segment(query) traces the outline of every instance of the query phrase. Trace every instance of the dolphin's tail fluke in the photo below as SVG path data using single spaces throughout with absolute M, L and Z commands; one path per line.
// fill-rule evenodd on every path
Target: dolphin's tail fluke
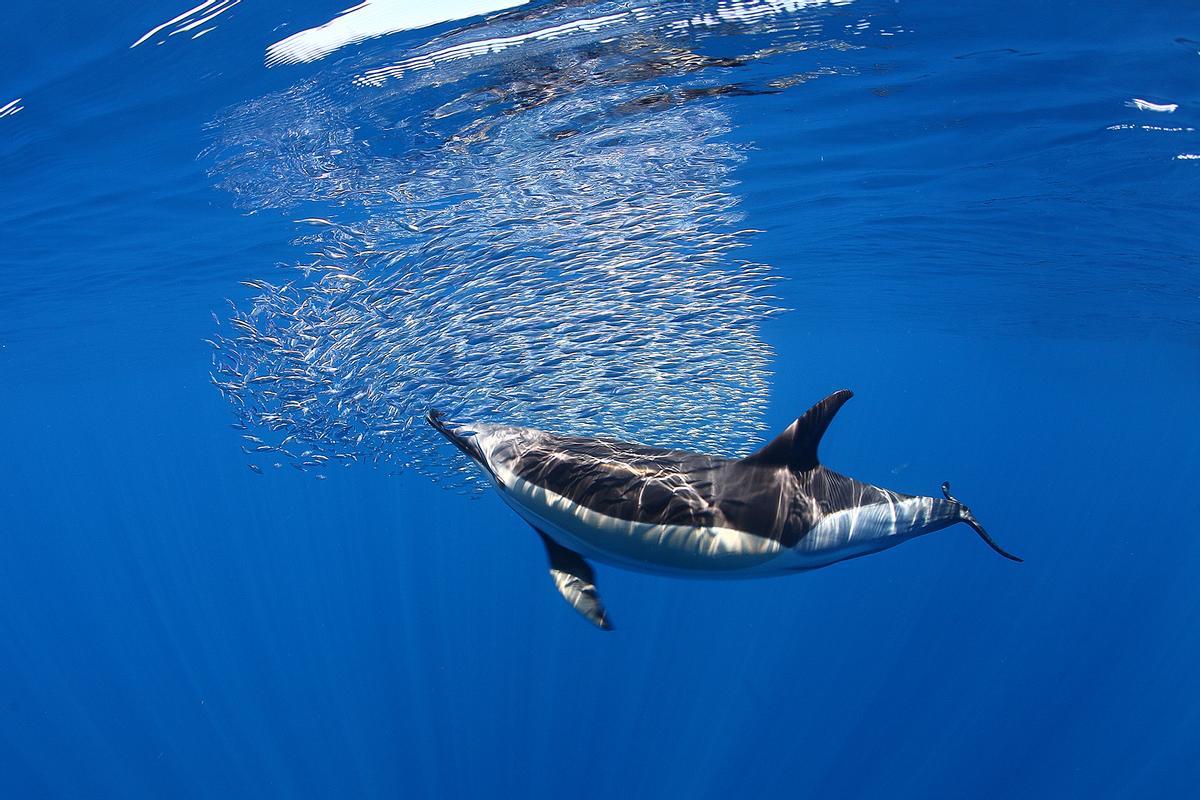
M 959 505 L 962 521 L 972 527 L 988 546 L 1000 555 L 1015 562 L 1023 563 L 1023 559 L 1005 550 L 997 544 L 982 526 L 967 507 L 950 494 L 950 482 L 943 482 L 941 488 L 945 498 Z

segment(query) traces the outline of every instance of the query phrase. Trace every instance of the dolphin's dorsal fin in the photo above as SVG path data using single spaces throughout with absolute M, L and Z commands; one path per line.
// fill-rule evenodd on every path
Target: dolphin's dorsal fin
M 808 471 L 819 465 L 817 452 L 820 441 L 833 418 L 845 402 L 853 396 L 853 392 L 844 389 L 833 393 L 812 407 L 774 439 L 757 452 L 742 460 L 743 464 L 761 466 L 786 466 L 797 471 Z

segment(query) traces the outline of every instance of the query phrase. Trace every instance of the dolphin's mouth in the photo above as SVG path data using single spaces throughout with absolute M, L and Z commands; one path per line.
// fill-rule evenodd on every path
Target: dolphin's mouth
M 460 450 L 470 458 L 491 472 L 480 446 L 476 438 L 476 432 L 468 426 L 448 421 L 443 413 L 435 409 L 430 409 L 426 415 L 427 422 Z
M 431 426 L 440 433 L 459 449 L 476 461 L 483 461 L 482 451 L 475 439 L 475 432 L 462 424 L 449 421 L 444 413 L 435 409 L 430 409 L 426 415 L 426 419 Z
M 1023 559 L 1003 549 L 987 532 L 974 516 L 970 510 L 953 496 L 951 495 L 949 482 L 943 482 L 941 488 L 945 498 L 958 505 L 961 520 L 969 525 L 989 547 L 1002 556 L 1008 559 L 1023 564 Z

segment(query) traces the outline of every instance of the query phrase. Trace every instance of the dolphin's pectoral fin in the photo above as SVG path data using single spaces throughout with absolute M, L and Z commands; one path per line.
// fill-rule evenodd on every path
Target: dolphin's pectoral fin
M 785 467 L 802 472 L 814 469 L 819 465 L 818 450 L 821 439 L 838 411 L 853 395 L 851 391 L 843 389 L 832 394 L 811 408 L 774 439 L 758 451 L 740 462 L 752 466 Z
M 596 589 L 593 569 L 579 554 L 557 543 L 539 529 L 538 532 L 546 548 L 552 578 L 559 593 L 576 611 L 602 630 L 613 630 Z

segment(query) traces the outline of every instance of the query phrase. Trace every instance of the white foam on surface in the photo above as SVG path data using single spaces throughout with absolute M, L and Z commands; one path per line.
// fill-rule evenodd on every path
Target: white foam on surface
M 20 112 L 24 107 L 20 103 L 22 102 L 22 98 L 17 98 L 2 106 L 0 106 L 0 119 Z
M 1171 103 L 1169 104 L 1158 104 L 1138 98 L 1134 98 L 1126 102 L 1126 106 L 1145 111 L 1164 113 L 1174 113 L 1178 108 L 1178 104 Z
M 186 33 L 204 25 L 238 5 L 242 0 L 205 0 L 198 5 L 151 29 L 129 46 L 131 50 L 165 32 L 166 36 L 156 42 L 161 45 L 168 37 L 181 33 Z M 191 38 L 196 38 L 202 34 L 197 34 Z M 205 33 L 213 29 L 212 25 Z
M 342 47 L 369 39 L 402 31 L 422 28 L 446 22 L 473 17 L 525 4 L 528 0 L 443 0 L 437 3 L 417 2 L 413 0 L 366 0 L 359 5 L 346 9 L 333 19 L 318 27 L 303 30 L 269 46 L 266 53 L 266 66 L 303 63 L 321 59 Z

